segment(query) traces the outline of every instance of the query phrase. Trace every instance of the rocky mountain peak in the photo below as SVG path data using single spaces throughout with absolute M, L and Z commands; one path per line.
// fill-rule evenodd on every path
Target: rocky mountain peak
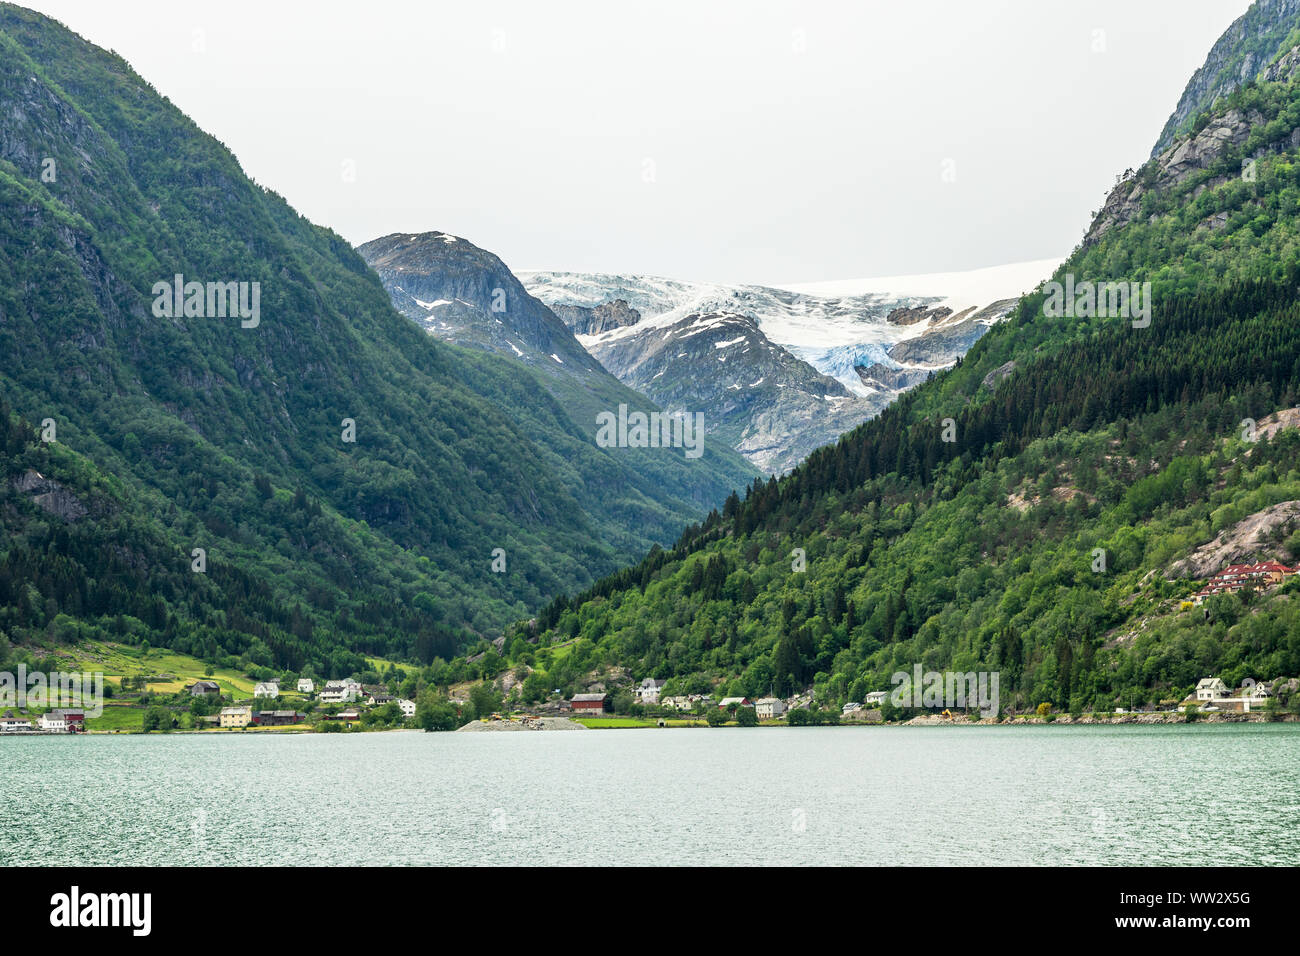
M 1174 111 L 1166 123 L 1151 153 L 1152 159 L 1160 156 L 1201 112 L 1212 107 L 1217 100 L 1272 68 L 1279 53 L 1291 48 L 1291 35 L 1300 25 L 1300 0 L 1257 0 L 1245 14 L 1233 23 L 1213 46 L 1204 63 L 1190 79 Z
M 443 232 L 433 231 L 419 234 L 396 233 L 363 244 L 357 250 L 379 276 L 397 309 L 441 340 L 505 355 L 554 371 L 589 373 L 601 370 L 552 310 L 528 292 L 500 258 L 463 238 Z

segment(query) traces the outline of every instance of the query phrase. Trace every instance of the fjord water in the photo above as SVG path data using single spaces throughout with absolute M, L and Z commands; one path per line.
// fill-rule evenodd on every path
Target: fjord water
M 210 864 L 1162 864 L 1300 864 L 1300 724 L 1261 725 L 617 730 L 562 733 L 94 736 L 0 739 L 0 864 L 95 865 Z

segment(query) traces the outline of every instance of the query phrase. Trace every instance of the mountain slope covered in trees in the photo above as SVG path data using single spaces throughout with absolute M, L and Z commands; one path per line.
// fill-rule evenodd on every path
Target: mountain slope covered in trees
M 1215 673 L 1227 682 L 1300 676 L 1300 585 L 1212 598 L 1203 609 L 1182 606 L 1204 580 L 1189 576 L 1187 557 L 1220 535 L 1254 527 L 1240 555 L 1300 561 L 1300 536 L 1290 502 L 1300 502 L 1300 440 L 1292 407 L 1300 400 L 1300 264 L 1300 91 L 1300 48 L 1281 57 L 1267 74 L 1220 99 L 1198 128 L 1118 185 L 1086 239 L 1054 277 L 1074 285 L 1151 282 L 1151 318 L 1053 310 L 1048 287 L 1027 296 L 958 363 L 778 481 L 759 482 L 666 549 L 572 597 L 557 598 L 537 620 L 512 630 L 504 665 L 539 673 L 521 686 L 524 696 L 596 673 L 671 678 L 668 691 L 755 695 L 811 687 L 830 706 L 888 687 L 892 673 L 911 669 L 1001 672 L 1003 706 L 1101 710 L 1183 697 L 1201 677 Z
M 582 586 L 673 534 L 753 474 L 738 458 L 646 462 L 599 447 L 535 379 L 479 354 L 439 344 L 393 309 L 379 280 L 342 238 L 303 219 L 279 197 L 248 180 L 231 154 L 158 94 L 123 61 L 38 14 L 5 4 L 0 14 L 0 384 L 6 439 L 0 473 L 0 640 L 100 637 L 140 640 L 253 666 L 298 667 L 305 663 L 344 673 L 366 652 L 430 660 L 494 633 L 559 590 Z M 200 295 L 192 312 L 166 315 L 156 285 L 183 282 L 244 284 L 249 314 L 234 315 Z M 497 548 L 507 570 L 493 571 Z

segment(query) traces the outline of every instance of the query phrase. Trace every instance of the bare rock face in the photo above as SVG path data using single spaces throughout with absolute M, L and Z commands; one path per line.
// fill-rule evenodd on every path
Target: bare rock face
M 927 380 L 937 369 L 922 367 L 905 367 L 895 368 L 878 364 L 870 366 L 855 366 L 855 371 L 864 383 L 874 388 L 886 391 L 904 391 Z
M 1215 539 L 1199 548 L 1186 558 L 1174 563 L 1169 570 L 1174 577 L 1207 578 L 1230 564 L 1279 559 L 1273 542 L 1275 529 L 1280 527 L 1285 534 L 1300 525 L 1300 501 L 1289 501 L 1277 504 L 1247 517 L 1219 534 Z
M 1217 100 L 1257 77 L 1267 81 L 1288 75 L 1287 70 L 1294 68 L 1294 61 L 1287 63 L 1288 52 L 1276 63 L 1269 63 L 1289 38 L 1300 12 L 1300 0 L 1259 0 L 1227 29 L 1214 45 L 1203 64 L 1190 79 L 1174 111 L 1168 120 L 1151 154 L 1153 158 L 1167 150 L 1188 123 Z
M 631 307 L 625 299 L 616 299 L 591 307 L 569 304 L 559 304 L 552 306 L 552 310 L 570 329 L 576 335 L 596 335 L 614 329 L 634 325 L 641 320 L 641 312 Z
M 897 343 L 889 348 L 888 354 L 891 359 L 904 364 L 935 366 L 948 366 L 964 355 L 976 341 L 986 333 L 991 326 L 972 317 L 961 321 L 947 323 L 935 329 L 928 329 L 925 334 Z
M 1258 424 L 1258 436 L 1262 439 L 1270 439 L 1280 431 L 1287 428 L 1300 428 L 1300 408 L 1286 408 L 1272 414 L 1261 420 Z
M 1084 245 L 1092 244 L 1112 228 L 1125 226 L 1136 218 L 1140 212 L 1142 198 L 1148 190 L 1142 179 L 1147 179 L 1152 188 L 1163 190 L 1175 187 L 1194 173 L 1211 166 L 1227 148 L 1244 144 L 1254 123 L 1263 122 L 1264 117 L 1257 113 L 1245 114 L 1237 110 L 1232 110 L 1212 122 L 1197 134 L 1178 141 L 1159 156 L 1142 176 L 1133 176 L 1119 183 L 1110 194 L 1084 239 Z
M 1016 367 L 1016 362 L 1011 360 L 988 373 L 982 381 L 983 386 L 989 388 L 995 387 L 997 383 L 1012 373 Z
M 580 377 L 604 371 L 583 349 L 563 322 L 544 304 L 531 296 L 497 256 L 461 238 L 440 231 L 417 234 L 394 234 L 363 244 L 357 250 L 380 277 L 396 308 L 442 341 L 500 354 L 553 373 L 564 372 Z
M 1112 228 L 1125 226 L 1139 215 L 1142 197 L 1152 188 L 1166 190 L 1179 184 L 1194 174 L 1211 166 L 1229 149 L 1243 145 L 1254 128 L 1267 122 L 1266 117 L 1256 111 L 1231 110 L 1213 120 L 1198 132 L 1173 137 L 1172 131 L 1216 99 L 1256 77 L 1263 82 L 1287 82 L 1300 73 L 1300 46 L 1296 46 L 1267 66 L 1254 54 L 1246 54 L 1240 65 L 1240 73 L 1222 74 L 1218 77 L 1219 86 L 1207 87 L 1192 98 L 1193 87 L 1199 82 L 1195 76 L 1183 99 L 1200 104 L 1189 114 L 1191 107 L 1182 102 L 1171 119 L 1151 161 L 1138 175 L 1132 175 L 1116 184 L 1083 240 L 1089 246 Z M 1283 147 L 1293 149 L 1300 145 L 1300 128 L 1295 128 L 1284 141 L 1256 152 L 1254 159 Z M 1278 0 L 1270 6 L 1288 9 L 1290 16 L 1300 16 L 1300 0 Z M 1227 220 L 1213 217 L 1201 224 L 1210 229 L 1220 229 Z M 1201 185 L 1200 189 L 1220 184 L 1222 178 Z M 1216 63 L 1213 50 L 1204 70 Z
M 886 317 L 889 324 L 908 326 L 924 321 L 935 323 L 941 322 L 953 314 L 953 309 L 946 307 L 927 307 L 921 306 L 911 308 L 901 307 L 891 310 Z
M 534 731 L 567 731 L 588 729 L 583 725 L 564 717 L 533 717 L 531 718 L 479 720 L 473 721 L 458 728 L 458 732 L 511 732 Z
M 88 514 L 88 510 L 78 498 L 56 481 L 46 478 L 37 471 L 29 469 L 21 475 L 14 478 L 12 483 L 17 491 L 32 495 L 34 503 L 43 510 L 72 523 Z

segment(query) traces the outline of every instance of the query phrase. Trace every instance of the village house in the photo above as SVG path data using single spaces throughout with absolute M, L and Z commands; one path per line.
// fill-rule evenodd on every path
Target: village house
M 275 680 L 256 683 L 254 690 L 254 698 L 278 698 L 280 694 L 279 682 Z
M 329 719 L 337 720 L 347 722 L 353 722 L 361 720 L 361 712 L 355 706 L 341 711 Z
M 863 702 L 846 702 L 842 709 L 842 714 L 846 716 L 861 710 L 863 707 Z
M 751 706 L 751 701 L 746 697 L 726 697 L 721 700 L 718 706 L 725 709 L 734 704 L 738 706 Z
M 343 681 L 328 681 L 318 696 L 322 703 L 350 703 L 355 701 L 360 690 L 360 684 L 354 681 L 347 680 Z
M 1219 678 L 1204 678 L 1198 684 L 1195 694 L 1182 701 L 1182 705 L 1197 704 L 1202 710 L 1247 713 L 1262 709 L 1273 695 L 1267 683 L 1248 680 L 1239 688 L 1231 693 Z
M 1265 590 L 1283 582 L 1288 577 L 1300 573 L 1300 569 L 1286 566 L 1277 562 L 1262 562 L 1254 564 L 1233 564 L 1211 578 L 1204 587 L 1193 596 L 1193 605 L 1200 606 L 1207 598 L 1220 594 L 1234 593 L 1249 587 L 1260 590 Z
M 38 719 L 38 729 L 46 733 L 75 733 L 84 732 L 85 728 L 84 723 L 85 719 L 84 711 L 69 709 L 53 709 Z
M 275 726 L 292 725 L 302 722 L 304 715 L 292 710 L 280 710 L 276 711 L 261 711 L 254 716 L 252 722 L 262 726 Z
M 4 715 L 0 717 L 0 734 L 29 733 L 34 731 L 31 719 L 22 715 L 16 715 L 11 711 L 6 711 Z
M 605 693 L 587 693 L 574 695 L 570 702 L 572 710 L 575 714 L 599 714 L 612 710 L 609 695 Z
M 1198 684 L 1195 692 L 1196 700 L 1201 701 L 1211 701 L 1229 697 L 1228 689 L 1222 680 L 1216 677 L 1202 679 Z
M 785 712 L 785 706 L 783 701 L 774 697 L 765 697 L 759 699 L 755 704 L 756 715 L 761 719 L 774 719 L 782 716 Z
M 397 699 L 385 693 L 375 693 L 370 695 L 367 702 L 370 706 L 381 706 Z
M 646 705 L 658 704 L 661 691 L 667 681 L 651 678 L 646 678 L 633 690 L 637 702 Z
M 865 694 L 862 702 L 864 707 L 880 707 L 889 697 L 890 691 L 878 691 Z
M 691 710 L 693 705 L 689 697 L 685 696 L 671 696 L 662 698 L 659 702 L 663 707 L 680 711 L 686 711 Z
M 211 694 L 220 694 L 220 687 L 215 681 L 205 680 L 199 680 L 185 689 L 194 697 L 199 697 Z
M 248 707 L 226 707 L 220 713 L 219 726 L 223 728 L 245 728 L 252 722 L 252 710 Z
M 297 682 L 296 688 L 298 692 L 310 695 L 315 691 L 314 681 L 309 678 L 300 678 Z
M 415 716 L 417 706 L 415 702 L 409 699 L 402 699 L 395 700 L 402 712 L 404 717 L 409 719 Z

